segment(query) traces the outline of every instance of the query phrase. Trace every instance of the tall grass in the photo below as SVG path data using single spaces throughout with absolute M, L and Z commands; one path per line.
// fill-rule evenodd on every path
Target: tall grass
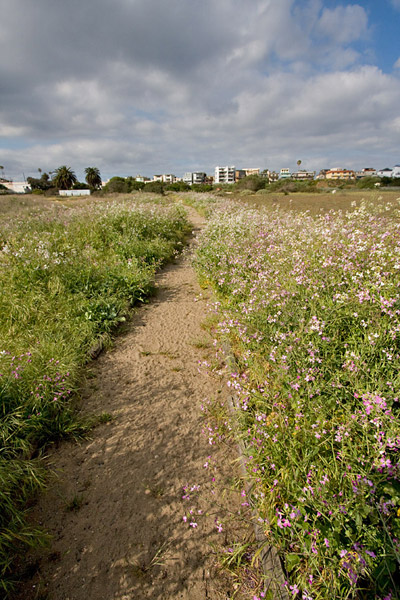
M 361 203 L 350 212 L 330 212 L 316 217 L 292 211 L 273 210 L 262 211 L 239 208 L 233 204 L 215 212 L 202 239 L 196 259 L 200 277 L 215 287 L 219 317 L 218 336 L 229 338 L 239 366 L 229 382 L 239 397 L 238 419 L 248 448 L 247 473 L 254 483 L 252 493 L 267 535 L 278 549 L 284 561 L 290 595 L 304 599 L 399 598 L 400 524 L 400 429 L 399 425 L 400 349 L 400 226 L 398 205 L 371 206 Z
M 0 590 L 6 592 L 11 584 L 11 565 L 16 552 L 28 545 L 43 542 L 43 535 L 26 524 L 24 513 L 27 499 L 44 485 L 45 478 L 39 462 L 31 459 L 44 446 L 53 440 L 82 433 L 83 429 L 74 411 L 72 399 L 78 386 L 83 364 L 87 361 L 89 351 L 100 337 L 108 336 L 118 324 L 125 320 L 130 308 L 152 293 L 155 270 L 179 252 L 190 227 L 181 208 L 147 202 L 141 204 L 132 201 L 91 204 L 87 207 L 44 204 L 19 213 L 19 218 L 9 219 L 10 207 L 0 220 Z

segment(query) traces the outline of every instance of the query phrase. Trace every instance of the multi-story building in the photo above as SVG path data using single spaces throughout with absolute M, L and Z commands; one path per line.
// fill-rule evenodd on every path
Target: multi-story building
M 364 168 L 360 171 L 358 171 L 356 172 L 356 176 L 357 178 L 370 177 L 374 177 L 378 174 L 377 173 L 376 169 L 372 168 Z
M 221 183 L 219 184 L 226 183 L 231 184 L 235 183 L 235 167 L 231 166 L 221 167 L 217 166 L 215 169 L 215 174 L 214 183 L 216 184 Z
M 245 170 L 243 169 L 238 169 L 240 170 L 235 170 L 235 181 L 239 181 L 241 179 L 245 178 L 247 175 Z
M 260 173 L 260 169 L 258 168 L 245 168 L 244 171 L 246 176 L 255 175 L 259 175 Z
M 268 182 L 271 183 L 279 180 L 279 174 L 275 171 L 268 171 Z
M 385 168 L 377 171 L 376 174 L 379 177 L 387 177 L 396 178 L 400 177 L 400 165 L 396 165 L 392 168 Z
M 190 185 L 197 184 L 204 184 L 207 176 L 205 172 L 188 172 L 186 173 L 185 173 L 182 179 L 184 182 Z
M 325 177 L 326 179 L 333 180 L 351 180 L 356 178 L 355 172 L 352 170 L 348 170 L 343 168 L 335 167 L 336 168 L 332 168 L 326 172 Z
M 154 175 L 153 177 L 153 181 L 158 181 L 169 184 L 170 183 L 175 183 L 176 181 L 176 176 L 172 174 L 162 174 L 160 175 Z
M 279 179 L 286 179 L 291 178 L 291 173 L 289 168 L 283 168 L 281 169 L 280 170 Z

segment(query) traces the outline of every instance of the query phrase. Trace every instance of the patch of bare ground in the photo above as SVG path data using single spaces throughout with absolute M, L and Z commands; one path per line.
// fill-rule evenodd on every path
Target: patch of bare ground
M 95 428 L 90 439 L 80 444 L 69 442 L 51 450 L 47 459 L 48 465 L 57 475 L 49 490 L 39 500 L 33 511 L 32 519 L 46 528 L 53 537 L 50 548 L 29 558 L 34 574 L 24 582 L 17 597 L 56 600 L 102 600 L 181 599 L 200 600 L 233 598 L 233 582 L 218 569 L 213 547 L 230 544 L 235 537 L 242 538 L 249 533 L 246 527 L 239 532 L 233 523 L 221 532 L 217 531 L 215 501 L 223 503 L 223 489 L 232 475 L 233 450 L 211 447 L 202 432 L 203 425 L 200 407 L 204 399 L 225 394 L 225 383 L 199 369 L 199 362 L 213 353 L 201 324 L 206 314 L 204 298 L 195 302 L 200 290 L 190 262 L 190 251 L 186 253 L 157 276 L 157 295 L 134 316 L 112 350 L 102 354 L 92 366 L 92 377 L 88 379 L 83 389 L 84 411 L 90 414 L 110 413 L 112 420 Z M 222 476 L 213 495 L 212 473 L 203 464 L 218 463 Z M 183 500 L 183 487 L 201 486 L 194 498 Z M 196 228 L 201 226 L 201 218 L 191 209 L 190 214 Z M 229 495 L 227 510 L 240 501 Z

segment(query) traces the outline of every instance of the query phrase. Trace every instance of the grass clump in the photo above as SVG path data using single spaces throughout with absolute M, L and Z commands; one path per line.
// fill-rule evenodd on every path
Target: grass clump
M 264 532 L 277 548 L 285 564 L 289 594 L 313 600 L 399 598 L 400 530 L 400 428 L 398 423 L 400 375 L 400 261 L 398 206 L 375 207 L 362 203 L 349 212 L 329 211 L 319 216 L 285 210 L 252 210 L 231 206 L 229 212 L 215 212 L 202 239 L 196 259 L 200 277 L 213 285 L 219 309 L 218 336 L 228 337 L 239 365 L 230 382 L 238 397 L 237 416 L 248 451 L 247 466 L 252 483 L 252 499 L 264 524 Z
M 16 212 L 7 200 L 5 210 L 0 216 L 0 589 L 8 592 L 12 563 L 15 552 L 41 541 L 41 534 L 25 525 L 24 512 L 27 500 L 44 485 L 44 476 L 37 460 L 31 460 L 47 443 L 60 438 L 83 435 L 88 425 L 78 420 L 73 404 L 74 393 L 78 388 L 82 367 L 88 359 L 89 350 L 123 321 L 133 305 L 144 301 L 153 290 L 154 271 L 179 252 L 190 229 L 183 210 L 165 203 L 138 202 L 132 199 L 119 202 L 100 201 L 86 205 L 53 203 L 42 201 L 37 205 L 30 201 Z M 103 422 L 110 421 L 105 412 Z

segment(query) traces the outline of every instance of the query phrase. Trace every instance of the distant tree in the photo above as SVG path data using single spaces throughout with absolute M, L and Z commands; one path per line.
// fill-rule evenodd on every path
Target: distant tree
M 47 172 L 43 173 L 40 178 L 27 177 L 27 182 L 28 184 L 32 190 L 37 190 L 46 191 L 50 189 L 53 185 Z
M 107 183 L 102 190 L 106 193 L 129 193 L 129 183 L 123 177 L 117 176 L 113 176 Z
M 90 188 L 94 190 L 99 189 L 101 188 L 102 182 L 100 172 L 98 168 L 94 167 L 88 167 L 84 170 L 86 175 L 85 179 Z
M 145 183 L 141 181 L 137 181 L 134 177 L 130 176 L 126 178 L 127 190 L 129 192 L 142 190 L 145 185 Z
M 299 168 L 302 162 L 300 159 L 298 160 L 297 161 L 297 165 Z
M 67 166 L 63 165 L 56 169 L 55 173 L 53 177 L 53 185 L 59 189 L 71 189 L 73 185 L 77 182 L 77 178 L 73 170 Z

